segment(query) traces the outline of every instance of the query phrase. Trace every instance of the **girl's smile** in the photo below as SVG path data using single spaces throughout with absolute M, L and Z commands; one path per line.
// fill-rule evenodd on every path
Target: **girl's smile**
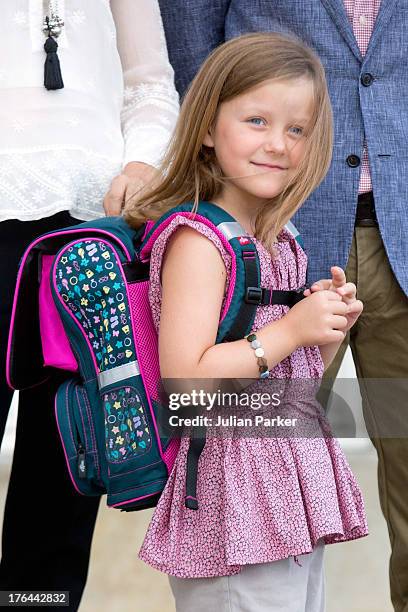
M 272 171 L 286 171 L 288 168 L 278 165 L 265 162 L 264 163 L 256 162 L 252 162 L 254 161 L 250 162 L 250 163 L 258 167 L 265 168 Z

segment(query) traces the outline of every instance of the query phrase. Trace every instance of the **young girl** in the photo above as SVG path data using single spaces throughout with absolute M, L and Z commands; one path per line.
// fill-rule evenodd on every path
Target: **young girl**
M 199 461 L 198 488 L 199 510 L 185 508 L 186 459 L 190 439 L 183 438 L 173 471 L 158 504 L 139 555 L 141 559 L 169 575 L 178 612 L 204 611 L 237 612 L 321 612 L 324 608 L 323 559 L 324 544 L 351 540 L 368 534 L 361 494 L 337 441 L 331 438 L 223 438 L 209 436 Z M 147 219 L 156 219 L 172 207 L 187 202 L 211 201 L 232 215 L 251 236 L 259 255 L 263 288 L 293 290 L 305 285 L 306 255 L 284 225 L 326 175 L 331 160 L 332 118 L 323 69 L 315 54 L 298 40 L 275 34 L 253 34 L 234 39 L 215 50 L 203 65 L 184 100 L 173 143 L 164 164 L 162 182 L 126 213 L 130 223 L 138 227 Z M 150 303 L 159 338 L 160 367 L 162 378 L 254 378 L 269 369 L 269 378 L 319 378 L 331 361 L 345 335 L 363 309 L 356 297 L 356 287 L 347 282 L 341 268 L 332 268 L 332 279 L 317 282 L 290 311 L 286 306 L 259 306 L 253 327 L 257 342 L 253 345 L 246 339 L 215 344 L 218 326 L 231 273 L 231 258 L 214 232 L 202 222 L 177 215 L 156 241 L 151 256 Z M 253 347 L 263 348 L 260 365 Z

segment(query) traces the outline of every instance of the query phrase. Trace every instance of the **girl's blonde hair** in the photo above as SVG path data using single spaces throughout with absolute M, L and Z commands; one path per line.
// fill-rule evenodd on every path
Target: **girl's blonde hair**
M 244 93 L 267 80 L 273 79 L 284 81 L 307 77 L 312 80 L 314 93 L 314 109 L 310 124 L 307 128 L 305 153 L 295 176 L 286 186 L 283 192 L 272 198 L 262 207 L 255 220 L 255 234 L 267 247 L 271 247 L 280 230 L 324 178 L 331 162 L 333 132 L 331 107 L 323 67 L 314 52 L 295 37 L 274 33 L 258 33 L 241 36 L 225 43 L 213 51 L 204 63 L 192 83 L 184 99 L 175 131 L 162 164 L 158 181 L 154 181 L 138 198 L 126 204 L 125 217 L 132 226 L 139 227 L 147 220 L 156 220 L 172 207 L 188 202 L 194 202 L 193 212 L 197 211 L 198 201 L 203 200 L 210 201 L 218 195 L 227 179 L 223 177 L 213 149 L 203 144 L 204 138 L 215 122 L 220 104 Z

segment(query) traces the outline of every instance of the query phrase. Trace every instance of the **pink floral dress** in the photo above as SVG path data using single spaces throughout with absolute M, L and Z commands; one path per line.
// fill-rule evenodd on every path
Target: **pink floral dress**
M 320 537 L 327 544 L 355 539 L 367 535 L 368 531 L 361 493 L 344 455 L 336 439 L 328 437 L 304 438 L 231 438 L 208 437 L 199 462 L 197 490 L 199 510 L 187 509 L 184 504 L 188 438 L 183 438 L 175 464 L 155 511 L 139 554 L 142 560 L 161 571 L 182 578 L 214 577 L 239 573 L 243 565 L 268 562 L 311 552 Z M 305 282 L 307 260 L 304 252 L 288 231 L 280 232 L 274 257 L 254 238 L 260 261 L 262 287 L 289 290 L 302 286 Z M 175 218 L 156 241 L 151 256 L 151 275 L 150 300 L 155 326 L 159 328 L 161 300 L 160 272 L 162 260 L 168 240 L 174 231 L 182 225 L 189 225 L 207 237 L 219 249 L 229 277 L 231 266 L 230 257 L 215 234 L 205 225 L 180 216 Z M 275 378 L 320 378 L 323 372 L 323 365 L 318 347 L 300 348 L 273 368 L 270 375 Z M 253 332 L 284 315 L 289 309 L 285 306 L 258 306 Z

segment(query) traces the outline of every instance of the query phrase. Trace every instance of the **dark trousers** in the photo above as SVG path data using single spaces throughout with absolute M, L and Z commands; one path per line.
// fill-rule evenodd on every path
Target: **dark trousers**
M 92 538 L 100 497 L 82 497 L 74 489 L 68 475 L 54 415 L 54 396 L 56 388 L 61 381 L 61 376 L 57 374 L 42 385 L 20 392 L 15 450 L 4 514 L 2 549 L 2 557 L 0 565 L 0 590 L 62 590 L 70 592 L 70 611 L 77 611 L 86 582 Z M 0 222 L 0 269 L 1 273 L 0 324 L 0 444 L 2 439 L 12 396 L 5 379 L 5 366 L 7 343 L 13 296 L 19 260 L 28 244 L 38 235 L 58 228 L 78 223 L 65 211 L 49 218 L 31 222 L 13 220 Z
M 407 413 L 408 371 L 408 299 L 399 286 L 388 261 L 379 230 L 375 227 L 356 227 L 346 272 L 347 280 L 357 284 L 359 298 L 364 302 L 364 310 L 357 323 L 350 331 L 333 363 L 327 371 L 326 375 L 330 381 L 335 378 L 348 344 L 350 345 L 359 381 L 364 418 L 369 434 L 377 452 L 379 496 L 382 511 L 387 523 L 392 551 L 389 567 L 391 597 L 395 612 L 408 612 L 408 436 Z

